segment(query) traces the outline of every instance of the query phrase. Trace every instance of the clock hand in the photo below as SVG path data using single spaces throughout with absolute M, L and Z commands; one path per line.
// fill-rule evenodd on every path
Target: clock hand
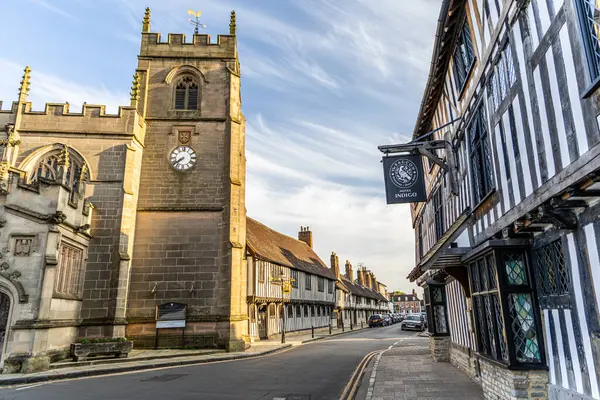
M 185 157 L 185 156 L 182 157 L 176 160 L 176 163 L 178 163 L 186 158 Z

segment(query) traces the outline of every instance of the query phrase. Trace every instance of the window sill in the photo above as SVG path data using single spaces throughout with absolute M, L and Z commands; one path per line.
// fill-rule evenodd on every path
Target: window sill
M 493 188 L 492 190 L 481 199 L 473 209 L 473 214 L 477 220 L 478 219 L 482 217 L 479 214 L 489 200 L 495 196 L 498 193 L 496 188 Z

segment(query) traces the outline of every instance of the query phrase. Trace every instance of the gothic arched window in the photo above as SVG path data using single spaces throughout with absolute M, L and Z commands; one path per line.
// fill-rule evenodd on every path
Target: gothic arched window
M 180 110 L 196 110 L 198 106 L 198 91 L 199 87 L 197 81 L 193 77 L 189 76 L 185 76 L 180 79 L 177 84 L 175 91 L 175 109 Z
M 59 167 L 64 164 L 66 168 L 66 175 L 64 181 L 66 185 L 71 191 L 71 201 L 75 201 L 75 196 L 78 195 L 81 184 L 87 180 L 87 167 L 84 169 L 84 163 L 81 157 L 67 150 L 66 155 L 64 149 L 50 152 L 40 158 L 30 178 L 30 182 L 35 184 L 41 181 L 52 182 L 56 182 L 59 176 Z

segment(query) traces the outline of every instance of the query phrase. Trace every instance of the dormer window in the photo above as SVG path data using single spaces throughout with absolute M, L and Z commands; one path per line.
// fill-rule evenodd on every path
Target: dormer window
M 198 83 L 193 77 L 189 76 L 185 76 L 180 79 L 177 84 L 175 91 L 175 109 L 180 110 L 197 110 L 198 106 Z

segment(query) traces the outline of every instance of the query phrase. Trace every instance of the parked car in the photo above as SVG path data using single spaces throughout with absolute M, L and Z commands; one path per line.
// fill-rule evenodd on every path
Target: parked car
M 401 330 L 416 330 L 423 331 L 425 327 L 425 324 L 423 319 L 421 315 L 419 314 L 410 314 L 412 315 L 407 315 L 404 321 L 402 321 L 401 326 Z
M 368 323 L 370 328 L 380 326 L 385 326 L 386 323 L 384 317 L 380 314 L 374 314 L 369 317 Z
M 384 315 L 383 317 L 385 321 L 385 325 L 387 326 L 392 325 L 392 320 L 390 316 L 388 315 Z
M 392 321 L 394 324 L 397 323 L 401 322 L 401 319 L 399 314 L 391 314 L 392 316 Z

